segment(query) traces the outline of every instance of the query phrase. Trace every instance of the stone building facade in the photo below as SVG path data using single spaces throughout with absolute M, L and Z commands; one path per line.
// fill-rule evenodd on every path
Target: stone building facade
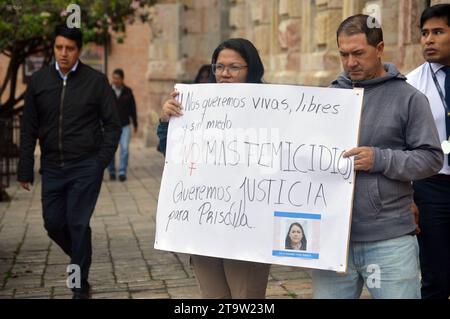
M 113 38 L 108 58 L 108 74 L 116 67 L 125 69 L 127 84 L 131 86 L 136 96 L 140 123 L 139 137 L 144 137 L 145 145 L 154 145 L 157 141 L 155 131 L 160 108 L 176 82 L 191 82 L 201 64 L 209 63 L 214 48 L 222 41 L 231 37 L 246 37 L 258 48 L 266 69 L 265 82 L 273 83 L 326 86 L 342 70 L 336 44 L 336 29 L 341 21 L 351 15 L 364 12 L 379 17 L 384 31 L 385 49 L 384 61 L 393 61 L 404 74 L 423 62 L 419 42 L 420 33 L 419 26 L 420 14 L 426 6 L 441 3 L 449 3 L 449 0 L 159 0 L 155 6 L 148 8 L 150 23 L 137 22 L 129 26 L 123 43 L 119 44 Z M 0 57 L 0 76 L 5 65 L 5 58 Z
M 327 86 L 330 82 L 341 70 L 340 60 L 336 45 L 336 30 L 341 21 L 347 17 L 359 13 L 365 13 L 378 17 L 384 30 L 385 50 L 384 60 L 394 62 L 400 70 L 406 73 L 423 62 L 419 41 L 420 35 L 419 24 L 420 14 L 426 6 L 450 1 L 416 0 L 163 0 L 150 9 L 151 19 L 150 25 L 151 33 L 146 77 L 148 88 L 148 110 L 159 112 L 162 103 L 172 89 L 175 82 L 182 81 L 188 82 L 194 78 L 197 70 L 204 63 L 209 63 L 213 50 L 222 40 L 232 37 L 243 37 L 252 41 L 258 49 L 266 69 L 265 80 L 269 83 Z

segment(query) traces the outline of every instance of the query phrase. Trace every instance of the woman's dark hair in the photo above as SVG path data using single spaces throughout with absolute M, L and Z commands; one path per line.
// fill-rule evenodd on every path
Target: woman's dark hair
M 287 233 L 285 241 L 285 249 L 294 249 L 292 246 L 291 240 L 289 235 L 291 230 L 293 226 L 296 226 L 300 228 L 302 232 L 302 237 L 300 245 L 300 250 L 306 250 L 307 245 L 307 241 L 303 228 L 300 223 L 296 222 L 295 222 L 291 224 Z
M 261 59 L 256 48 L 249 40 L 241 38 L 234 38 L 225 41 L 220 44 L 215 50 L 212 56 L 212 64 L 216 64 L 219 54 L 223 49 L 230 49 L 236 51 L 246 61 L 248 68 L 248 75 L 245 83 L 263 83 L 262 79 L 264 74 L 264 67 L 262 63 Z M 211 73 L 211 82 L 214 83 L 216 82 L 215 76 Z
M 440 18 L 445 19 L 448 26 L 450 26 L 450 4 L 439 4 L 426 8 L 423 12 L 420 19 L 420 28 L 422 28 L 426 21 L 432 18 Z
M 212 71 L 211 69 L 211 65 L 209 64 L 205 64 L 203 65 L 202 65 L 198 71 L 198 72 L 195 78 L 194 83 L 200 83 L 200 79 L 202 78 L 202 74 L 206 72 L 207 72 L 208 76 L 208 79 L 210 79 Z

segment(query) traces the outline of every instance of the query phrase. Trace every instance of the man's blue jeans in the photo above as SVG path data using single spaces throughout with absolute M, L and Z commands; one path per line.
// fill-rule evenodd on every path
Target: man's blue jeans
M 350 242 L 347 274 L 323 270 L 313 270 L 313 279 L 314 299 L 355 299 L 360 297 L 364 285 L 365 283 L 372 297 L 378 299 L 420 299 L 420 279 L 419 250 L 416 236 L 407 235 L 387 240 L 371 242 Z
M 123 127 L 122 126 L 122 130 L 119 142 L 120 159 L 119 168 L 119 176 L 126 176 L 127 167 L 128 165 L 129 149 L 129 145 L 131 136 L 131 132 L 130 125 L 128 125 Z M 115 155 L 112 160 L 108 167 L 109 173 L 114 175 L 116 174 L 115 159 Z

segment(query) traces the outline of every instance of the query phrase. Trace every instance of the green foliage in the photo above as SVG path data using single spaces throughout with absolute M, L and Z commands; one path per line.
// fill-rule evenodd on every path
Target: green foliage
M 39 39 L 43 42 L 51 41 L 55 25 L 65 22 L 66 17 L 64 13 L 68 5 L 75 3 L 79 5 L 81 9 L 81 27 L 85 35 L 85 41 L 101 43 L 104 41 L 105 31 L 111 30 L 115 32 L 125 32 L 127 23 L 139 7 L 154 4 L 155 0 L 140 0 L 136 1 L 124 0 L 77 0 L 79 1 L 51 0 L 42 1 L 36 0 L 0 0 L 0 52 L 11 52 L 15 44 L 27 42 L 32 39 Z M 146 16 L 142 13 L 141 17 L 144 21 Z
M 66 12 L 67 7 L 73 3 L 79 5 L 81 12 L 81 26 L 84 36 L 84 42 L 93 42 L 101 44 L 107 43 L 111 31 L 119 33 L 118 41 L 122 41 L 126 31 L 126 25 L 133 22 L 137 15 L 143 21 L 147 21 L 145 10 L 138 10 L 146 6 L 150 6 L 157 2 L 156 0 L 47 0 L 0 0 L 0 54 L 4 54 L 11 58 L 5 78 L 0 80 L 0 101 L 8 86 L 10 87 L 8 101 L 0 106 L 0 117 L 8 116 L 15 106 L 24 97 L 15 98 L 15 89 L 19 67 L 23 64 L 27 56 L 39 52 L 43 52 L 49 62 L 52 51 L 52 43 L 55 26 L 66 22 L 67 16 L 73 12 Z

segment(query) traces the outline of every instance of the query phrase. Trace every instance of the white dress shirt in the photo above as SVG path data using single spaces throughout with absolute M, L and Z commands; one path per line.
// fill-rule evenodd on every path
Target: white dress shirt
M 62 73 L 60 68 L 58 62 L 55 62 L 55 67 L 57 71 L 58 71 L 61 78 L 65 81 L 67 80 L 68 76 L 69 73 L 74 71 L 76 70 L 79 63 L 79 60 L 77 60 L 77 61 L 70 71 L 68 73 L 64 74 Z
M 431 63 L 431 69 L 429 63 L 427 62 L 410 72 L 407 76 L 407 82 L 412 85 L 424 94 L 426 95 L 429 101 L 439 135 L 440 140 L 443 141 L 448 139 L 447 132 L 446 133 L 445 109 L 438 91 L 435 85 L 431 72 L 434 72 L 444 95 L 445 95 L 445 72 L 441 69 L 445 66 L 435 63 Z M 439 173 L 450 175 L 450 169 L 447 154 L 444 157 L 444 165 Z

